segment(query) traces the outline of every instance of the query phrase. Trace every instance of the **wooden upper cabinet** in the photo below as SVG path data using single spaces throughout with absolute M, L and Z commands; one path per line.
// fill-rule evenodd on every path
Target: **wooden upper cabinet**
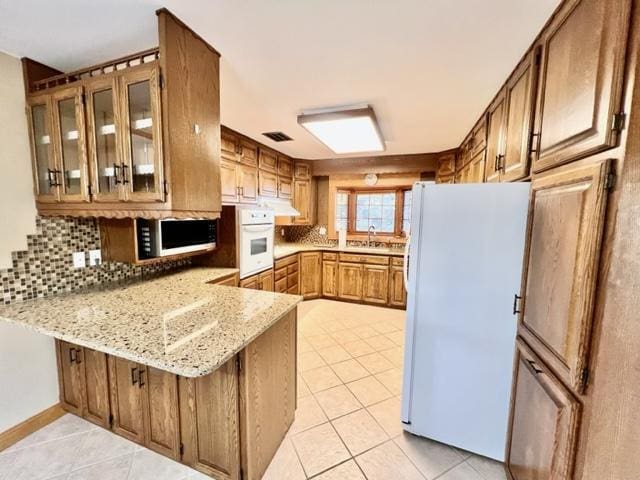
M 298 179 L 311 179 L 311 167 L 309 164 L 297 161 L 296 161 L 294 165 L 294 177 Z
M 504 157 L 500 174 L 501 181 L 513 181 L 522 179 L 529 175 L 530 161 L 530 146 L 537 80 L 539 61 L 539 50 L 534 49 L 526 57 L 510 77 L 505 87 L 506 103 L 506 111 L 504 144 L 503 151 Z
M 592 316 L 601 241 L 605 220 L 609 161 L 599 163 L 575 164 L 561 171 L 535 177 L 532 184 L 529 224 L 529 237 L 525 262 L 522 308 L 519 323 L 519 332 L 561 379 L 575 391 L 581 392 L 583 388 L 583 375 L 586 371 L 592 326 Z
M 486 157 L 485 176 L 486 182 L 498 182 L 500 178 L 501 167 L 504 160 L 504 155 L 503 153 L 505 109 L 506 100 L 504 89 L 498 95 L 489 108 L 487 114 L 487 142 Z
M 439 177 L 448 176 L 454 174 L 456 166 L 455 165 L 456 156 L 455 153 L 449 153 L 451 154 L 444 155 L 438 158 L 438 165 L 437 176 Z
M 292 178 L 288 177 L 282 177 L 278 176 L 278 197 L 284 199 L 291 199 L 293 196 L 293 182 Z
M 258 145 L 254 142 L 248 139 L 242 138 L 239 144 L 239 162 L 249 166 L 256 167 L 258 166 Z
M 263 170 L 258 171 L 259 185 L 259 195 L 267 197 L 277 197 L 278 195 L 279 184 L 278 183 L 278 178 L 276 174 Z
M 318 298 L 321 294 L 322 253 L 318 252 L 304 252 L 299 254 L 299 292 L 305 299 Z
M 575 455 L 576 441 L 580 418 L 580 404 L 521 340 L 517 340 L 515 373 L 511 407 L 510 436 L 507 441 L 507 456 L 506 463 L 513 480 L 571 480 Z
M 159 79 L 159 68 L 156 63 L 130 68 L 119 77 L 122 120 L 123 157 L 119 171 L 121 184 L 124 191 L 124 198 L 129 201 L 143 202 L 164 201 L 164 170 Z
M 86 202 L 90 201 L 89 188 L 89 176 L 85 135 L 85 114 L 82 87 L 73 87 L 55 91 L 51 96 L 53 119 L 53 140 L 56 163 L 57 183 L 60 190 L 60 200 L 64 202 Z
M 278 162 L 277 155 L 274 151 L 264 148 L 259 148 L 258 166 L 260 170 L 276 174 Z
M 278 170 L 277 172 L 280 177 L 285 177 L 289 178 L 293 177 L 293 161 L 288 157 L 282 155 L 278 155 Z
M 537 172 L 616 146 L 618 139 L 617 114 L 621 113 L 621 105 L 625 56 L 630 20 L 631 0 L 604 1 L 600 0 L 575 0 L 567 2 L 544 32 L 541 40 L 542 52 L 540 79 L 537 104 L 535 154 L 533 158 L 533 170 Z
M 470 135 L 469 150 L 469 157 L 471 158 L 475 157 L 478 153 L 486 148 L 487 130 L 487 121 L 485 116 L 483 115 L 479 121 L 475 124 L 472 130 Z
M 240 147 L 239 141 L 239 137 L 234 133 L 227 129 L 223 127 L 221 129 L 221 158 L 231 161 L 239 161 Z
M 121 104 L 119 100 L 119 87 L 116 77 L 94 79 L 86 85 L 86 93 L 90 166 L 92 170 L 93 184 L 93 200 L 97 202 L 111 202 L 124 200 L 124 192 L 122 188 L 122 144 L 121 125 L 122 121 Z
M 237 358 L 235 357 L 211 374 L 203 377 L 195 378 L 179 377 L 181 440 L 184 446 L 183 462 L 208 475 L 223 478 L 238 479 L 239 475 L 240 456 L 238 383 Z
M 239 191 L 239 199 L 240 203 L 246 203 L 250 204 L 257 203 L 258 195 L 258 170 L 254 167 L 244 165 L 240 165 L 238 171 L 239 177 L 238 181 Z
M 49 95 L 29 96 L 27 100 L 28 108 L 29 126 L 33 168 L 34 186 L 36 197 L 39 202 L 56 202 L 60 199 L 58 186 L 60 173 L 58 172 L 54 156 L 52 120 L 52 103 Z
M 312 221 L 311 188 L 311 180 L 306 180 L 294 179 L 293 192 L 293 207 L 300 212 L 300 216 L 293 217 L 292 223 L 296 224 L 309 225 Z
M 469 170 L 465 179 L 467 183 L 483 183 L 485 176 L 485 150 L 481 150 L 473 157 L 471 161 L 465 168 Z
M 239 181 L 241 165 L 231 161 L 227 161 L 223 159 L 220 163 L 221 192 L 222 202 L 229 203 L 238 203 L 240 196 L 240 190 Z

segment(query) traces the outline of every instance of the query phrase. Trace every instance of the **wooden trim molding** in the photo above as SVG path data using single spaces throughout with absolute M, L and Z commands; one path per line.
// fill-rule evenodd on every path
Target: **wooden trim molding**
M 61 417 L 66 413 L 62 406 L 58 403 L 5 431 L 0 434 L 0 452 L 13 445 L 24 438 L 51 423 Z

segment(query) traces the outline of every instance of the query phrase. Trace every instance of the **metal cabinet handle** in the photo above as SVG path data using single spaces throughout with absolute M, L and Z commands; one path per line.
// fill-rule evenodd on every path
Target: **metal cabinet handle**
M 77 354 L 81 354 L 81 349 L 74 349 L 76 353 L 75 358 L 75 360 L 77 364 L 81 364 L 82 362 L 82 356 Z
M 119 172 L 120 166 L 119 166 L 115 163 L 113 164 L 114 174 L 114 183 L 117 185 L 121 183 L 122 183 L 119 178 Z
M 123 178 L 122 182 L 123 184 L 127 184 L 130 183 L 128 177 L 127 170 L 129 167 L 129 166 L 123 163 L 121 164 L 122 172 L 122 178 Z
M 140 369 L 139 372 L 139 387 L 142 388 L 145 384 L 144 379 L 144 375 L 146 372 L 146 370 L 144 369 Z
M 504 170 L 505 165 L 504 164 L 505 155 L 501 154 L 500 153 L 497 157 L 498 163 L 498 168 L 496 169 L 500 170 L 500 169 Z
M 61 173 L 59 170 L 53 170 L 49 168 L 48 167 L 47 172 L 47 174 L 50 188 L 51 187 L 56 187 L 61 186 L 61 185 L 58 179 L 58 174 Z
M 527 361 L 536 374 L 539 374 L 543 372 L 543 370 L 539 368 L 539 367 L 535 361 L 530 359 L 527 359 Z
M 532 133 L 531 135 L 530 144 L 530 148 L 529 152 L 532 153 L 538 153 L 540 148 L 540 144 L 541 134 L 539 133 Z
M 517 308 L 518 306 L 518 301 L 521 300 L 522 297 L 517 294 L 514 294 L 513 307 L 513 315 L 515 315 L 521 313 L 521 311 Z
M 135 385 L 137 382 L 138 384 L 138 369 L 137 367 L 133 367 L 132 369 L 131 367 L 131 379 L 132 385 Z
M 69 357 L 70 363 L 74 363 L 77 361 L 76 354 L 76 349 L 74 348 L 70 348 L 69 351 Z

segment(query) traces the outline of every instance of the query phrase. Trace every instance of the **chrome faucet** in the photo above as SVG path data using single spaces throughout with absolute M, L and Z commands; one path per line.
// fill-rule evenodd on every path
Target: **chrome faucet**
M 373 234 L 374 238 L 376 236 L 375 227 L 374 225 L 371 225 L 368 230 L 367 241 L 367 248 L 371 248 L 371 235 L 373 229 Z

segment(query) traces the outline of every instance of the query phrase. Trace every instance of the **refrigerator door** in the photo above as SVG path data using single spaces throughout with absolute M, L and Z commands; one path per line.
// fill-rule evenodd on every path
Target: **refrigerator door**
M 410 252 L 402 414 L 405 429 L 413 433 L 499 460 L 504 461 L 517 319 L 512 310 L 514 296 L 520 289 L 529 196 L 529 183 L 448 185 L 417 183 L 413 191 L 412 238 Z

